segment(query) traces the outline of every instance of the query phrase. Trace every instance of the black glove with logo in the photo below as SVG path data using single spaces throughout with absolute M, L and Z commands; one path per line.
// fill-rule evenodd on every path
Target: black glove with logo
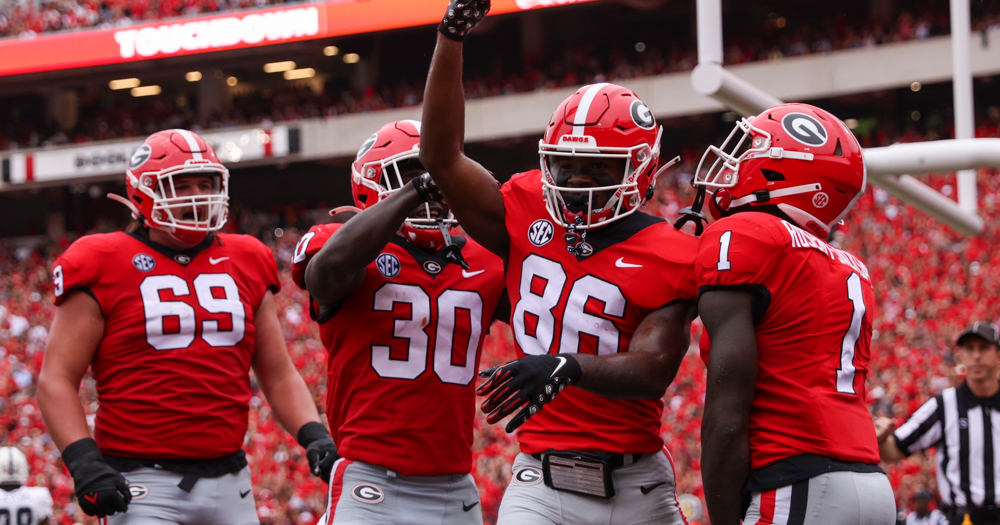
M 339 458 L 336 445 L 325 426 L 318 422 L 311 422 L 302 426 L 297 434 L 297 442 L 306 449 L 306 455 L 312 474 L 321 478 L 324 482 L 329 483 L 333 465 Z
M 106 463 L 93 438 L 84 438 L 70 444 L 63 451 L 62 458 L 74 479 L 75 491 L 81 510 L 88 515 L 102 517 L 126 511 L 132 498 L 127 481 L 122 474 Z
M 462 42 L 472 28 L 480 22 L 486 16 L 490 9 L 490 0 L 451 0 L 444 18 L 437 29 L 440 33 L 451 40 Z
M 425 203 L 432 202 L 443 202 L 443 197 L 439 189 L 431 177 L 429 173 L 425 173 L 411 180 L 411 183 L 419 198 Z
M 522 409 L 508 423 L 505 429 L 508 433 L 513 432 L 546 404 L 552 401 L 566 386 L 579 381 L 583 371 L 573 354 L 529 356 L 482 371 L 479 376 L 489 378 L 476 390 L 479 396 L 489 396 L 481 405 L 483 412 L 487 414 L 488 423 L 495 423 L 517 410 Z

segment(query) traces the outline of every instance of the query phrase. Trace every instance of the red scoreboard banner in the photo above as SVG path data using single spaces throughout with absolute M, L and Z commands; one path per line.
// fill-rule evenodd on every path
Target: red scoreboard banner
M 319 2 L 193 18 L 177 19 L 118 28 L 74 32 L 0 41 L 0 76 L 112 64 L 292 42 L 429 24 L 439 21 L 447 5 L 447 0 L 327 0 Z M 593 1 L 589 0 L 493 0 L 491 15 Z

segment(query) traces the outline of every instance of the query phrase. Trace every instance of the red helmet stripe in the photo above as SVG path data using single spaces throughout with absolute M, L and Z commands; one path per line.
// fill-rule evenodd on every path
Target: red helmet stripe
M 577 136 L 583 136 L 587 119 L 593 101 L 600 91 L 609 84 L 605 83 L 600 83 L 589 86 L 583 95 L 574 118 L 574 125 L 572 135 Z
M 176 131 L 185 139 L 192 151 L 192 156 L 194 160 L 202 160 L 201 147 L 197 142 L 197 141 L 192 133 L 186 130 L 178 129 L 174 131 Z

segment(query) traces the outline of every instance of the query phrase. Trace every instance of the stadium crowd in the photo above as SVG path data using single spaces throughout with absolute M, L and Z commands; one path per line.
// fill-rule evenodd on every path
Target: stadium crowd
M 315 91 L 305 83 L 291 83 L 279 88 L 243 88 L 226 110 L 201 118 L 186 96 L 166 96 L 138 99 L 124 96 L 108 98 L 103 90 L 85 89 L 80 92 L 78 124 L 75 129 L 62 129 L 54 122 L 35 121 L 35 116 L 25 115 L 0 124 L 0 148 L 48 146 L 148 135 L 156 130 L 179 127 L 204 130 L 318 117 L 333 118 L 339 115 L 415 106 L 422 102 L 423 78 L 392 78 L 392 68 L 387 68 L 378 86 L 344 90 L 330 81 L 322 91 Z M 468 73 L 465 85 L 468 98 L 484 98 L 600 82 L 611 82 L 690 70 L 696 65 L 696 54 L 692 46 L 656 33 L 646 33 L 637 43 L 634 34 L 621 41 L 594 41 L 579 47 L 569 46 L 558 56 L 505 62 L 499 49 L 494 60 L 477 60 Z M 725 63 L 738 64 L 927 38 L 948 33 L 948 13 L 939 6 L 922 6 L 919 12 L 903 11 L 892 24 L 880 25 L 864 19 L 850 20 L 843 17 L 825 22 L 820 28 L 798 20 L 793 27 L 781 17 L 767 21 L 772 31 L 736 33 L 726 38 Z M 977 7 L 973 24 L 975 31 L 1000 27 L 1000 4 L 988 1 Z M 156 4 L 207 6 L 240 5 L 273 0 L 237 0 L 227 5 L 224 0 L 165 0 Z M 43 5 L 75 5 L 76 1 L 92 2 L 96 0 L 58 0 Z M 4 26 L 4 7 L 0 6 L 0 37 Z M 123 1 L 111 2 L 121 8 Z
M 1000 300 L 1000 170 L 981 170 L 978 175 L 979 205 L 987 230 L 977 238 L 962 236 L 877 188 L 871 187 L 848 216 L 845 227 L 834 234 L 834 243 L 860 256 L 871 272 L 878 302 L 867 391 L 872 413 L 896 418 L 900 423 L 931 395 L 960 381 L 962 372 L 951 357 L 953 338 L 971 319 L 996 319 L 988 307 Z M 0 445 L 16 445 L 26 452 L 33 472 L 29 485 L 49 487 L 56 502 L 56 523 L 67 525 L 85 521 L 73 501 L 72 482 L 45 428 L 34 396 L 49 326 L 54 310 L 50 274 L 53 258 L 70 244 L 69 237 L 55 241 L 3 240 L 0 247 Z M 244 444 L 250 460 L 259 514 L 263 524 L 314 524 L 325 509 L 325 485 L 310 474 L 301 448 L 279 427 L 255 384 L 249 431 Z M 277 296 L 281 320 L 292 357 L 314 395 L 317 404 L 323 407 L 326 355 L 308 315 L 307 296 L 291 282 L 289 262 L 300 233 L 307 227 L 294 213 L 257 213 L 235 206 L 230 223 L 232 229 L 261 237 L 273 249 L 278 262 L 283 291 Z M 705 371 L 696 346 L 702 329 L 697 320 L 692 329 L 692 346 L 666 396 L 662 431 L 676 468 L 677 493 L 702 498 L 700 463 L 700 424 L 705 391 Z M 481 493 L 484 516 L 495 517 L 518 444 L 497 425 L 487 425 L 481 412 L 475 421 L 474 475 Z M 689 182 L 701 151 L 686 150 L 683 164 L 662 180 L 645 211 L 671 220 L 694 198 Z M 911 498 L 918 490 L 935 488 L 933 456 L 918 454 L 887 470 L 901 509 L 911 508 Z M 507 325 L 496 323 L 483 349 L 482 369 L 513 357 L 513 340 Z M 925 181 L 946 195 L 955 193 L 954 175 L 925 177 Z M 80 395 L 91 419 L 97 406 L 93 382 L 87 379 Z M 996 121 L 988 121 L 979 127 L 980 136 L 1000 136 Z M 922 141 L 927 137 L 911 132 L 896 140 Z

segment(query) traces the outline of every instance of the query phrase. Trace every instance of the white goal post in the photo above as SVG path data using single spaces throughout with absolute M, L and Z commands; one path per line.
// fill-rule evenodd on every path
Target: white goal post
M 956 139 L 903 144 L 863 149 L 870 181 L 942 222 L 967 235 L 977 235 L 983 230 L 984 222 L 977 214 L 975 169 L 982 167 L 1000 168 L 1000 139 L 974 139 L 973 128 L 972 79 L 969 58 L 970 21 L 969 0 L 951 0 L 951 19 L 955 91 Z M 691 77 L 694 90 L 718 100 L 737 113 L 744 116 L 756 115 L 768 108 L 782 103 L 782 101 L 723 68 L 722 0 L 697 0 L 698 64 Z M 955 202 L 915 178 L 913 174 L 946 173 L 958 170 L 957 180 L 959 203 Z

